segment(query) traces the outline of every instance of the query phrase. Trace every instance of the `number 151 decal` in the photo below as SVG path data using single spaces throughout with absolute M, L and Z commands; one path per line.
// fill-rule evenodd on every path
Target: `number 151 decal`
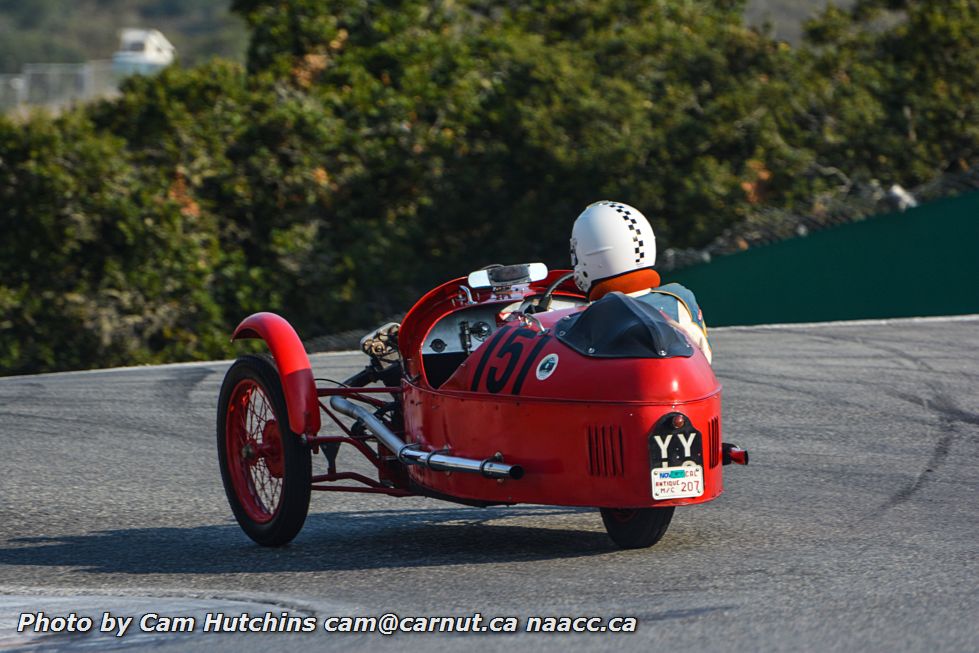
M 481 349 L 481 355 L 471 383 L 470 391 L 485 391 L 496 394 L 503 392 L 510 385 L 509 394 L 518 395 L 539 353 L 550 340 L 551 336 L 541 336 L 539 332 L 522 326 L 517 327 L 507 326 L 500 329 Z

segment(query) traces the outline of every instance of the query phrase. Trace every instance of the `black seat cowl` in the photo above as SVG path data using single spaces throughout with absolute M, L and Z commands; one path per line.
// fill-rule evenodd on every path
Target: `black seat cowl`
M 618 292 L 612 292 L 592 304 L 585 310 L 563 319 L 554 327 L 558 340 L 582 355 L 599 358 L 663 358 L 692 356 L 694 350 L 686 338 L 676 329 L 660 311 L 641 301 Z

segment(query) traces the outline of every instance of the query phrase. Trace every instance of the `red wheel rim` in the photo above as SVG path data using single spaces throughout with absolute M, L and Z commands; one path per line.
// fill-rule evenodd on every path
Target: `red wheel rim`
M 226 419 L 226 448 L 228 469 L 237 498 L 250 519 L 259 523 L 266 523 L 273 519 L 280 507 L 282 492 L 282 456 L 281 433 L 273 412 L 271 402 L 263 388 L 254 380 L 246 379 L 239 382 L 232 391 Z

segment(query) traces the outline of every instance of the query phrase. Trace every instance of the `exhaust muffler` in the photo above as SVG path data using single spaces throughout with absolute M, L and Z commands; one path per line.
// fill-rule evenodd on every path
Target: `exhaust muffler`
M 419 444 L 407 444 L 391 431 L 371 412 L 338 395 L 333 395 L 330 400 L 331 408 L 357 421 L 372 434 L 404 464 L 418 465 L 434 471 L 454 471 L 470 473 L 477 473 L 489 478 L 503 479 L 508 478 L 516 480 L 522 478 L 524 471 L 520 465 L 509 465 L 502 462 L 502 456 L 498 455 L 482 460 L 465 458 L 449 455 L 441 452 L 423 450 Z
M 748 451 L 740 448 L 736 445 L 729 443 L 722 443 L 722 465 L 728 465 L 732 463 L 743 465 L 748 465 L 749 459 Z

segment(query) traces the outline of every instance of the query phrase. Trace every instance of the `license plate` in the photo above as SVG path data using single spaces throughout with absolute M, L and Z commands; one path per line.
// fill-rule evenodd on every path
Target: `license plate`
M 653 498 L 658 500 L 697 497 L 701 496 L 704 492 L 703 468 L 699 465 L 689 465 L 685 466 L 655 468 L 651 470 Z

